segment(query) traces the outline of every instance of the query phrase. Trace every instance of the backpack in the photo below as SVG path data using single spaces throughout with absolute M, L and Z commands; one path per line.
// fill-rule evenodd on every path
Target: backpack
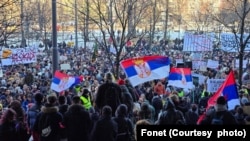
M 222 120 L 224 116 L 224 114 L 223 114 L 220 116 L 214 115 L 211 122 L 212 125 L 223 125 L 223 120 Z
M 41 137 L 48 137 L 50 134 L 52 130 L 51 127 L 50 120 L 50 116 L 46 114 L 42 114 L 40 119 L 39 122 L 39 130 L 41 134 Z
M 105 97 L 104 98 L 104 105 L 109 105 L 112 109 L 112 111 L 115 111 L 117 107 L 121 102 L 119 97 L 119 93 L 117 89 L 114 85 L 115 84 L 110 84 L 107 88 L 104 93 Z

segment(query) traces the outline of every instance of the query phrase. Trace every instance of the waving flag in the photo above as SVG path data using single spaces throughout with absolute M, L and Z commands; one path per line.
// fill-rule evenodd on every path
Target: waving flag
M 227 99 L 227 102 L 228 110 L 230 110 L 234 109 L 236 105 L 240 105 L 240 102 L 238 94 L 237 87 L 235 82 L 234 73 L 232 70 L 227 77 L 225 81 L 220 87 L 214 95 L 208 100 L 208 104 L 206 108 L 207 109 L 209 109 L 212 105 L 213 107 L 216 103 L 217 98 L 222 95 L 223 96 Z M 201 123 L 199 122 L 206 116 L 202 115 L 201 115 L 197 123 Z
M 83 76 L 75 77 L 69 76 L 66 74 L 59 72 L 61 71 L 56 71 L 54 75 L 54 76 L 53 80 L 52 78 L 51 89 L 57 92 L 61 92 L 68 89 L 69 88 L 80 83 L 83 79 Z
M 170 71 L 170 73 L 168 77 L 168 85 L 177 87 L 182 88 L 187 88 L 191 89 L 195 87 L 194 86 L 192 80 L 191 69 L 189 68 L 171 68 Z
M 120 64 L 126 75 L 133 87 L 134 86 L 149 81 L 157 79 L 161 79 L 167 77 L 169 73 L 170 65 L 170 61 L 168 57 L 162 56 L 143 56 L 145 57 L 133 58 L 121 61 Z
M 232 70 L 227 77 L 226 81 L 225 81 L 217 91 L 208 101 L 208 106 L 212 106 L 215 105 L 217 98 L 222 95 L 227 99 L 228 109 L 230 110 L 235 109 L 233 108 L 237 105 L 241 105 L 240 104 L 237 88 L 235 81 L 234 74 Z

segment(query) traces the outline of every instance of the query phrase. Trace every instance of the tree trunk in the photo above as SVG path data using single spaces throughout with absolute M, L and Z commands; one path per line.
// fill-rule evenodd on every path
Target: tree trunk
M 119 70 L 120 65 L 119 61 L 120 62 L 119 58 L 116 58 L 115 65 L 115 74 L 114 75 L 115 79 L 118 79 L 120 74 L 119 72 L 120 68 Z
M 167 40 L 168 24 L 168 19 L 169 5 L 169 0 L 166 0 L 166 6 L 165 15 L 165 19 L 164 32 L 164 40 Z
M 242 44 L 240 44 L 239 60 L 239 71 L 238 82 L 241 88 L 242 85 L 242 81 L 243 67 L 244 51 L 244 45 Z

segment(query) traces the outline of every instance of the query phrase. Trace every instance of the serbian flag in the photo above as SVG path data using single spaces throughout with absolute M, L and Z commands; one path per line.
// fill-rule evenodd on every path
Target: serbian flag
M 236 105 L 240 105 L 239 97 L 238 95 L 237 86 L 235 82 L 234 73 L 232 70 L 227 77 L 225 81 L 220 87 L 217 91 L 208 101 L 208 106 L 212 106 L 215 105 L 217 98 L 222 95 L 227 99 L 228 109 L 229 110 L 230 110 L 234 109 Z
M 51 87 L 51 89 L 57 92 L 61 92 L 68 89 L 69 88 L 82 82 L 83 80 L 83 76 L 73 77 L 75 76 L 70 76 L 59 71 L 56 71 L 52 80 Z
M 187 88 L 191 89 L 195 87 L 194 86 L 192 80 L 191 69 L 189 68 L 175 68 L 173 67 L 170 69 L 170 73 L 168 77 L 168 85 L 171 86 L 172 86 L 180 88 Z
M 226 98 L 227 102 L 228 110 L 230 110 L 234 109 L 236 105 L 240 105 L 240 102 L 237 89 L 237 86 L 235 82 L 234 73 L 232 70 L 227 77 L 225 81 L 220 87 L 214 95 L 208 100 L 208 104 L 206 108 L 207 111 L 210 107 L 215 105 L 216 103 L 217 98 L 222 95 L 223 96 Z M 204 114 L 200 116 L 197 123 L 201 123 L 200 122 L 205 116 Z
M 132 85 L 133 86 L 135 86 L 151 80 L 166 78 L 168 76 L 170 67 L 170 62 L 169 58 L 164 56 L 160 56 L 156 55 L 157 56 L 146 56 L 124 60 L 120 62 L 120 65 L 124 71 L 128 79 Z

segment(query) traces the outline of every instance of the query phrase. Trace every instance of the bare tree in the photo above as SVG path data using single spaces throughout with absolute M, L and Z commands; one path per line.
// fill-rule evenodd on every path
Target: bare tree
M 190 1 L 184 0 L 176 0 L 176 3 L 175 3 L 173 8 L 171 10 L 171 18 L 174 22 L 174 24 L 178 25 L 178 27 L 179 33 L 178 38 L 182 38 L 180 36 L 181 25 L 186 23 L 185 18 L 186 14 L 185 14 L 187 9 L 188 3 Z
M 233 33 L 236 42 L 235 47 L 236 50 L 238 50 L 239 56 L 239 77 L 238 75 L 239 84 L 242 85 L 242 81 L 243 67 L 243 60 L 246 53 L 245 50 L 248 45 L 250 37 L 249 30 L 246 29 L 249 25 L 248 21 L 250 20 L 250 13 L 249 15 L 250 9 L 250 4 L 248 0 L 225 0 L 223 4 L 221 6 L 221 12 L 218 14 L 213 14 L 213 19 L 224 26 L 225 28 Z
M 51 27 L 51 7 L 50 0 L 41 1 L 39 0 L 35 0 L 37 1 L 33 3 L 29 3 L 28 5 L 25 5 L 25 9 L 29 9 L 30 6 L 35 7 L 34 9 L 30 10 L 26 10 L 25 16 L 27 20 L 26 22 L 30 23 L 32 23 L 33 24 L 26 28 L 31 28 L 35 35 L 36 33 L 36 39 L 41 40 L 42 40 L 45 46 L 45 50 L 48 51 L 49 40 L 48 39 L 48 32 L 50 31 Z M 26 24 L 27 27 L 27 23 Z
M 89 27 L 91 23 L 90 19 L 89 21 L 90 17 L 90 7 L 89 7 L 91 3 L 90 4 L 90 0 L 85 0 L 83 1 L 82 2 L 81 0 L 79 9 L 82 13 L 84 10 L 84 14 L 79 15 L 79 22 L 83 24 L 79 24 L 79 27 L 83 34 L 84 43 L 84 47 L 88 46 L 87 45 L 87 42 L 90 40 L 89 37 L 90 30 Z
M 163 36 L 164 40 L 167 40 L 168 24 L 169 20 L 169 8 L 170 10 L 169 5 L 169 0 L 165 0 L 164 6 L 165 5 L 166 6 L 165 9 L 164 13 L 165 11 L 165 18 L 164 31 L 164 38 Z
M 151 45 L 154 39 L 155 33 L 156 23 L 159 22 L 160 17 L 161 13 L 161 9 L 160 9 L 156 6 L 158 5 L 157 2 L 159 1 L 155 0 L 150 1 L 152 2 L 151 6 L 152 5 L 151 9 L 152 8 L 151 14 L 149 22 L 150 22 L 149 25 L 150 23 L 149 38 L 149 45 L 151 48 Z
M 18 8 L 19 2 L 18 4 L 18 0 L 3 0 L 1 1 L 0 2 L 0 10 L 1 14 L 0 19 L 0 46 L 8 46 L 8 41 L 11 36 L 14 37 L 20 29 L 20 21 L 19 23 L 17 19 L 20 19 L 20 13 Z M 18 42 L 17 40 L 16 42 Z
M 205 9 L 212 9 L 211 4 L 209 1 L 201 1 L 201 2 L 198 6 L 198 7 L 194 5 L 193 5 L 192 9 L 196 9 L 191 13 L 191 20 L 195 22 L 191 22 L 194 23 L 194 27 L 196 28 L 196 32 L 198 33 L 210 30 L 208 29 L 211 24 L 212 26 L 212 22 L 211 13 L 210 13 Z
M 89 6 L 89 21 L 85 21 L 92 24 L 101 32 L 101 38 L 97 37 L 98 36 L 93 35 L 95 39 L 103 49 L 108 56 L 109 62 L 113 63 L 111 66 L 112 67 L 111 71 L 114 73 L 115 77 L 119 77 L 119 69 L 120 69 L 119 65 L 120 61 L 124 59 L 130 52 L 123 53 L 124 48 L 126 43 L 135 37 L 133 31 L 135 31 L 138 24 L 144 19 L 146 15 L 145 11 L 150 5 L 147 0 L 92 0 Z M 85 15 L 85 18 L 88 14 L 86 8 L 85 10 L 79 11 L 79 13 Z M 110 52 L 110 46 L 113 46 L 115 50 L 115 53 Z

